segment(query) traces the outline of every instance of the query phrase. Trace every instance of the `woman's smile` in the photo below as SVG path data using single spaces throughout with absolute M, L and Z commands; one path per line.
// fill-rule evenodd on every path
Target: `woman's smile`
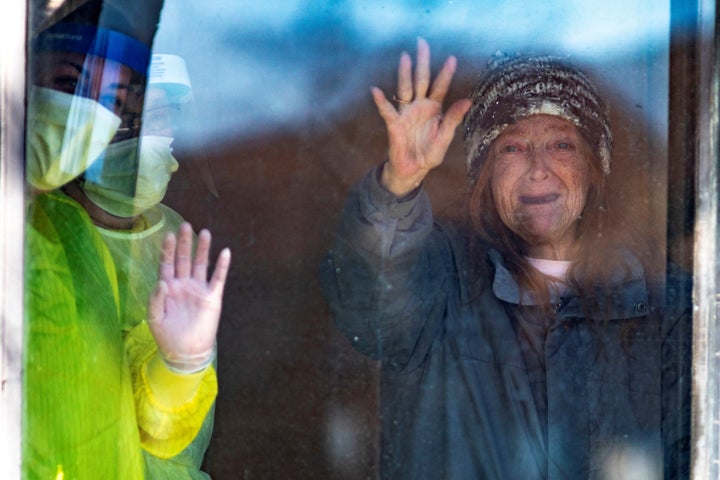
M 560 194 L 556 193 L 549 193 L 551 194 L 539 195 L 524 195 L 519 198 L 521 203 L 527 205 L 541 205 L 550 203 L 554 202 L 560 198 Z

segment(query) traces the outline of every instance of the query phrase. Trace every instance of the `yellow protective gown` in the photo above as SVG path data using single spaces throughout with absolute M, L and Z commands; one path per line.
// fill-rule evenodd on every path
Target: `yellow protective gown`
M 157 269 L 163 239 L 168 232 L 176 232 L 184 220 L 178 213 L 166 206 L 159 204 L 144 213 L 136 222 L 135 227 L 131 230 L 113 230 L 96 227 L 108 248 L 114 262 L 117 276 L 120 302 L 120 312 L 124 330 L 130 330 L 140 325 L 145 325 L 148 299 L 157 282 Z M 212 433 L 214 412 L 212 407 L 206 416 L 201 429 L 189 445 L 177 455 L 171 455 L 173 451 L 166 451 L 148 446 L 144 452 L 148 469 L 152 478 L 187 479 L 204 479 L 210 477 L 199 470 Z M 153 342 L 148 330 L 143 327 L 144 333 L 137 340 Z
M 155 399 L 145 376 L 147 362 L 155 353 L 155 344 L 144 321 L 131 329 L 120 321 L 117 281 L 113 262 L 105 244 L 81 206 L 61 193 L 51 192 L 36 197 L 29 205 L 26 234 L 26 310 L 24 346 L 22 467 L 24 479 L 113 479 L 174 478 L 172 458 L 191 445 L 213 405 L 217 390 L 214 369 L 208 369 L 194 398 L 179 407 L 167 408 Z M 143 459 L 143 450 L 154 453 L 151 462 Z

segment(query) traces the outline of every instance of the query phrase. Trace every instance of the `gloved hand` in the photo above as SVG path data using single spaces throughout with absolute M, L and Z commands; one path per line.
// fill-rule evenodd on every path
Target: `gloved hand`
M 149 315 L 148 324 L 157 344 L 161 357 L 169 369 L 178 373 L 194 373 L 207 367 L 214 358 L 216 337 L 221 311 L 223 290 L 230 262 L 230 251 L 226 248 L 221 251 L 210 281 L 207 280 L 208 260 L 211 242 L 210 232 L 204 229 L 200 232 L 194 262 L 192 258 L 192 226 L 184 222 L 180 227 L 177 238 L 170 232 L 163 241 L 157 288 L 150 297 L 148 311 Z

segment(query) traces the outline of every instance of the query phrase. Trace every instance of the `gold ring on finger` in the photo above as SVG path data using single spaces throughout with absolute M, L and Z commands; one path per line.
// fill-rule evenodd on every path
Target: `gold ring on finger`
M 400 98 L 396 95 L 393 95 L 392 99 L 400 104 L 408 104 L 412 103 L 412 100 L 405 100 Z

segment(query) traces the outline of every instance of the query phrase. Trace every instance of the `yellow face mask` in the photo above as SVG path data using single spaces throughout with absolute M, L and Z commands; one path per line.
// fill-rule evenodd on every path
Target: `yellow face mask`
M 36 189 L 47 191 L 55 189 L 67 183 L 82 173 L 96 161 L 114 136 L 122 119 L 92 99 L 78 96 L 43 87 L 31 86 L 28 97 L 26 158 L 27 164 L 27 180 Z
M 171 144 L 174 138 L 165 136 L 144 135 L 139 138 L 134 138 L 111 144 L 103 155 L 102 161 L 96 163 L 86 175 L 81 187 L 90 200 L 105 211 L 119 217 L 128 218 L 136 216 L 161 202 L 165 195 L 172 173 L 177 170 L 178 164 L 172 153 Z

